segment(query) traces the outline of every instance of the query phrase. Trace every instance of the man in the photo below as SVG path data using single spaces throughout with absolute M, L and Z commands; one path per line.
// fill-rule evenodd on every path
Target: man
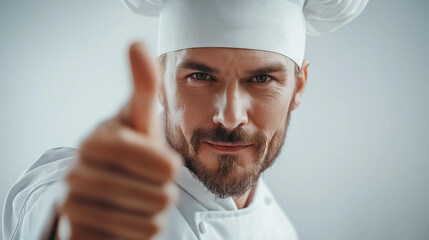
M 297 239 L 296 230 L 282 211 L 261 178 L 261 174 L 274 162 L 284 142 L 291 112 L 299 106 L 307 80 L 309 61 L 303 59 L 306 30 L 314 34 L 332 31 L 358 15 L 366 5 L 367 1 L 313 1 L 259 0 L 237 1 L 183 0 L 124 2 L 133 10 L 142 14 L 160 17 L 158 61 L 153 63 L 144 45 L 137 43 L 132 45 L 129 52 L 134 88 L 128 103 L 115 116 L 99 125 L 82 143 L 79 150 L 62 148 L 49 151 L 24 173 L 8 194 L 4 215 L 4 239 L 153 239 L 289 239 Z M 164 108 L 161 118 L 156 118 L 156 103 L 158 99 Z

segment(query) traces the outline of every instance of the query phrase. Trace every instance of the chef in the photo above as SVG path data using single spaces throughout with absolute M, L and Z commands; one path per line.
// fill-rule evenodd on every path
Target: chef
M 306 83 L 309 63 L 304 57 L 306 35 L 318 35 L 336 30 L 358 16 L 367 4 L 367 0 L 124 0 L 125 5 L 135 12 L 147 16 L 159 17 L 158 61 L 152 61 L 144 44 L 135 42 L 129 51 L 134 88 L 129 100 L 116 115 L 100 124 L 85 138 L 79 149 L 57 148 L 48 151 L 22 174 L 8 193 L 3 214 L 3 236 L 5 240 L 58 239 L 253 239 L 298 239 L 296 230 L 265 184 L 261 174 L 274 163 L 284 143 L 291 112 L 299 106 Z M 157 100 L 164 107 L 160 117 L 156 112 Z

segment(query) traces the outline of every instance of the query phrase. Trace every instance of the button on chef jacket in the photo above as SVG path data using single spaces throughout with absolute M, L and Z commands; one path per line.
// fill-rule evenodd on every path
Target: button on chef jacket
M 239 210 L 231 197 L 223 199 L 218 198 L 204 187 L 202 183 L 194 177 L 186 167 L 182 167 L 180 176 L 175 180 L 179 191 L 179 198 L 176 204 L 168 209 L 166 216 L 168 225 L 153 239 L 214 240 L 226 239 L 261 240 L 297 240 L 297 235 L 295 229 L 274 198 L 261 177 L 258 181 L 252 202 L 245 208 Z M 53 223 L 58 208 L 66 195 L 67 189 L 64 179 L 70 167 L 77 160 L 77 150 L 70 148 L 57 148 L 48 151 L 22 174 L 8 193 L 4 207 L 3 218 L 3 240 L 32 240 L 47 239 L 52 230 Z

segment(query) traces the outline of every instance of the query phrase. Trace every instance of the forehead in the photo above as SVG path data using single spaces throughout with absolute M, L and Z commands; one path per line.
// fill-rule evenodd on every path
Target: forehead
M 260 50 L 236 48 L 214 47 L 204 47 L 202 48 L 194 48 L 184 49 L 173 52 L 174 57 L 171 59 L 170 63 L 177 67 L 183 62 L 191 60 L 197 62 L 205 63 L 220 69 L 227 69 L 233 67 L 248 68 L 250 69 L 266 65 L 270 65 L 274 64 L 279 65 L 283 65 L 288 69 L 293 69 L 294 63 L 291 59 L 281 54 L 273 52 Z

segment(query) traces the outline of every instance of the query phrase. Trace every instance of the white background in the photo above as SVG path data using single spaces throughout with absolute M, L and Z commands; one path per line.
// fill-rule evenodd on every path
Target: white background
M 301 107 L 293 112 L 284 150 L 277 162 L 264 176 L 278 200 L 295 225 L 301 240 L 330 240 L 429 239 L 429 164 L 428 127 L 429 117 L 428 98 L 429 86 L 428 45 L 429 1 L 372 0 L 360 17 L 339 31 L 320 37 L 308 37 L 306 56 L 311 61 L 307 86 Z M 118 1 L 75 1 L 31 0 L 9 1 L 1 0 L 0 8 L 0 204 L 3 204 L 8 190 L 20 174 L 46 150 L 60 146 L 78 146 L 81 139 L 99 122 L 115 113 L 128 97 L 131 85 L 127 54 L 128 45 L 135 40 L 144 40 L 156 55 L 157 20 L 133 15 Z

